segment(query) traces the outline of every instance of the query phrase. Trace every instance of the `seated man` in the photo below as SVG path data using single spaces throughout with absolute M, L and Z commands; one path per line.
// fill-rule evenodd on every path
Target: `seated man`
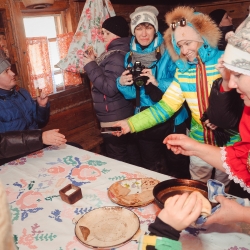
M 9 131 L 16 131 L 41 128 L 41 127 L 45 126 L 49 119 L 49 115 L 50 111 L 49 107 L 48 98 L 43 92 L 40 97 L 37 97 L 37 101 L 34 101 L 26 89 L 16 87 L 15 74 L 11 71 L 9 62 L 6 58 L 4 54 L 0 51 L 0 134 Z

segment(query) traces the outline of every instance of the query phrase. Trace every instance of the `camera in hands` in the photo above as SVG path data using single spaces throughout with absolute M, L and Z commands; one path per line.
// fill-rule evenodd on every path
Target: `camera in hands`
M 140 73 L 141 75 L 143 69 L 145 69 L 145 66 L 140 64 L 142 63 L 138 61 L 136 61 L 132 67 L 127 67 L 127 70 L 129 70 L 129 74 L 132 74 L 133 78 L 133 81 L 136 86 L 140 87 L 146 84 L 146 83 L 149 78 L 146 76 L 140 76 Z

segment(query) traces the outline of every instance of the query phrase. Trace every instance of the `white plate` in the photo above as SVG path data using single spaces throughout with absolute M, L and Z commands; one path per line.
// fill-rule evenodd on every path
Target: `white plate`
M 91 211 L 87 213 L 80 218 L 76 224 L 75 229 L 75 233 L 79 241 L 85 245 L 92 248 L 100 248 L 105 249 L 112 247 L 116 247 L 124 244 L 132 239 L 132 238 L 140 228 L 140 223 L 139 219 L 137 215 L 131 211 L 125 208 L 115 206 L 117 207 L 102 207 Z M 88 228 L 90 232 L 86 240 L 84 238 L 79 226 L 83 226 Z

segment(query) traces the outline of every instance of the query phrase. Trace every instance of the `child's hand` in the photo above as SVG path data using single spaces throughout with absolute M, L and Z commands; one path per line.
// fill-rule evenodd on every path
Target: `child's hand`
M 176 195 L 174 196 L 169 198 L 167 202 L 165 202 L 164 207 L 161 211 L 158 216 L 162 221 L 171 226 L 175 229 L 179 231 L 183 230 L 195 221 L 196 221 L 199 216 L 200 216 L 202 207 L 202 201 L 198 198 L 197 197 L 196 193 L 192 193 L 191 192 L 189 201 L 185 204 L 186 201 L 189 195 L 188 193 L 185 193 L 181 195 Z

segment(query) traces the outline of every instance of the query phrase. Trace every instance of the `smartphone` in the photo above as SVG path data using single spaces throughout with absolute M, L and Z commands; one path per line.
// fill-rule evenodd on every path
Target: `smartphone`
M 121 132 L 121 127 L 103 127 L 105 128 L 101 128 L 101 133 L 110 133 L 117 132 Z

